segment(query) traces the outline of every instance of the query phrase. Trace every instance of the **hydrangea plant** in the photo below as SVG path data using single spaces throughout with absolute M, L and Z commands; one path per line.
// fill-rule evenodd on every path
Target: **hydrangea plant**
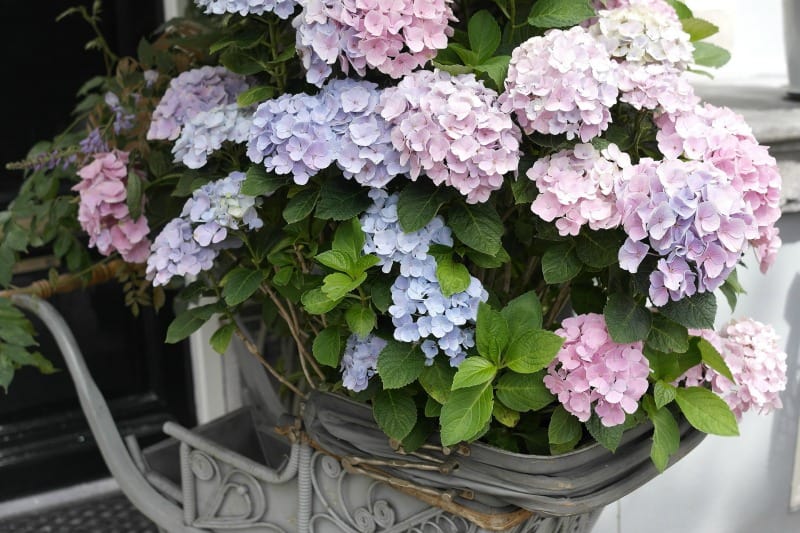
M 741 289 L 735 272 L 751 251 L 765 273 L 777 254 L 780 180 L 775 161 L 734 111 L 700 103 L 689 77 L 727 61 L 727 52 L 703 40 L 718 30 L 675 0 L 198 0 L 188 17 L 168 22 L 155 41 L 142 40 L 136 58 L 119 58 L 97 37 L 110 71 L 83 86 L 75 125 L 52 142 L 37 145 L 26 160 L 9 166 L 25 171 L 25 185 L 1 219 L 0 283 L 9 287 L 14 263 L 32 247 L 49 247 L 66 271 L 82 274 L 94 264 L 122 260 L 127 302 L 134 307 L 163 301 L 163 289 L 179 291 L 177 314 L 165 342 L 180 342 L 216 314 L 222 318 L 210 344 L 222 353 L 239 330 L 235 317 L 245 307 L 258 309 L 270 331 L 293 339 L 297 348 L 281 369 L 261 360 L 287 394 L 305 396 L 312 388 L 338 392 L 371 404 L 378 427 L 410 452 L 435 433 L 445 447 L 479 439 L 504 449 L 537 454 L 562 453 L 594 441 L 614 451 L 625 431 L 649 420 L 654 426 L 652 460 L 662 470 L 679 444 L 678 418 L 705 432 L 734 436 L 742 412 L 777 409 L 786 380 L 786 358 L 771 327 L 745 318 L 713 331 L 719 294 L 733 307 Z M 27 364 L 52 369 L 34 349 L 27 322 L 8 302 L 0 299 L 0 384 L 7 387 L 15 369 Z M 99 10 L 70 9 L 96 27 Z

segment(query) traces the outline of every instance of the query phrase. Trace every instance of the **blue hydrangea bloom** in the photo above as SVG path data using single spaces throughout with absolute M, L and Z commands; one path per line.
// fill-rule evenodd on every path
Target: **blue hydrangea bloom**
M 205 166 L 209 155 L 220 148 L 225 141 L 230 141 L 236 143 L 242 143 L 247 140 L 251 124 L 250 110 L 239 108 L 238 104 L 233 103 L 197 113 L 185 124 L 178 139 L 172 149 L 176 162 L 181 162 L 190 169 L 197 169 Z
M 175 276 L 198 275 L 201 271 L 210 270 L 219 252 L 217 248 L 201 246 L 193 237 L 193 229 L 191 223 L 180 217 L 174 219 L 167 224 L 155 239 L 151 247 L 151 254 L 148 259 L 146 271 L 147 279 L 152 280 L 154 286 L 165 285 Z
M 286 19 L 292 15 L 297 4 L 295 0 L 195 0 L 195 4 L 201 8 L 205 8 L 204 12 L 208 14 L 221 15 L 227 13 L 237 13 L 243 17 L 249 14 L 258 15 L 262 15 L 267 12 L 272 12 L 282 19 Z
M 370 333 L 366 338 L 353 334 L 348 338 L 341 364 L 344 387 L 355 392 L 361 391 L 367 388 L 369 379 L 376 373 L 378 356 L 388 342 Z

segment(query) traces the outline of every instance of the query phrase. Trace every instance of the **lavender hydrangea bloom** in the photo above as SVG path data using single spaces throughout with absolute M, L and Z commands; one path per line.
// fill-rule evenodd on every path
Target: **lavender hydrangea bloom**
M 248 142 L 248 157 L 254 162 L 263 163 L 266 169 L 281 174 L 292 174 L 296 184 L 305 184 L 314 175 L 335 162 L 346 178 L 352 178 L 364 186 L 382 187 L 395 176 L 407 170 L 399 161 L 399 154 L 392 149 L 389 127 L 376 111 L 380 95 L 376 84 L 346 79 L 330 81 L 317 95 L 311 96 L 304 93 L 291 95 L 287 94 L 260 104 L 255 112 Z
M 154 286 L 165 285 L 175 276 L 197 275 L 201 272 L 212 268 L 214 261 L 219 253 L 219 249 L 201 246 L 193 237 L 193 229 L 191 223 L 182 218 L 175 218 L 167 224 L 156 238 L 151 247 L 151 254 L 147 260 L 146 277 L 152 281 Z
M 219 106 L 235 103 L 237 95 L 249 88 L 245 77 L 231 72 L 221 66 L 214 67 L 206 66 L 184 72 L 173 79 L 154 112 L 147 135 L 147 140 L 174 140 L 178 138 L 185 123 L 199 112 L 207 111 Z
M 121 104 L 118 96 L 112 92 L 106 92 L 104 96 L 104 101 L 115 114 L 113 125 L 114 132 L 118 134 L 121 132 L 126 131 L 132 128 L 134 124 L 135 115 L 126 111 Z
M 373 189 L 368 193 L 373 202 L 360 220 L 365 236 L 364 253 L 377 255 L 380 259 L 379 263 L 384 273 L 388 273 L 395 263 L 399 263 L 401 275 L 421 277 L 430 257 L 428 251 L 431 244 L 438 244 L 451 247 L 453 243 L 450 229 L 446 227 L 442 218 L 437 216 L 423 228 L 411 233 L 402 232 L 397 213 L 398 194 L 389 195 L 385 190 Z
M 242 16 L 250 14 L 257 15 L 262 15 L 267 12 L 272 12 L 282 19 L 287 19 L 294 11 L 297 4 L 295 0 L 194 0 L 196 5 L 201 8 L 205 8 L 204 13 L 208 14 L 221 15 L 227 13 L 237 13 Z
M 242 143 L 247 140 L 252 122 L 249 110 L 239 108 L 238 104 L 233 103 L 197 113 L 185 124 L 178 139 L 172 149 L 176 162 L 181 162 L 190 169 L 197 169 L 205 166 L 209 155 L 220 148 L 225 141 L 230 141 L 236 143 Z
M 385 340 L 370 333 L 365 339 L 354 334 L 348 338 L 341 364 L 344 387 L 355 392 L 361 391 L 367 388 L 369 379 L 376 373 L 378 356 L 387 344 Z
M 80 141 L 79 146 L 80 152 L 86 156 L 90 156 L 99 153 L 109 152 L 110 151 L 108 146 L 101 134 L 99 128 L 93 128 L 84 139 Z
M 258 229 L 263 226 L 263 221 L 257 216 L 256 207 L 259 203 L 258 198 L 241 193 L 241 186 L 247 176 L 242 172 L 233 172 L 224 178 L 204 185 L 193 193 L 192 197 L 185 203 L 181 216 L 196 224 L 193 234 L 196 241 L 202 246 L 220 243 L 228 237 L 227 230 L 232 229 L 236 230 L 243 226 L 250 230 Z

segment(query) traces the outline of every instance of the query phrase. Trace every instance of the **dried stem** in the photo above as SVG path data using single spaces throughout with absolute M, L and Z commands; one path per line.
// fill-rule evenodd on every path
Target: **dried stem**
M 235 333 L 242 341 L 247 349 L 265 368 L 269 373 L 285 386 L 298 396 L 305 399 L 307 395 L 301 392 L 295 385 L 290 382 L 273 367 L 269 364 L 257 348 L 237 325 L 236 326 Z
M 549 327 L 556 319 L 566 303 L 570 293 L 570 283 L 568 281 L 562 285 L 556 298 L 553 303 L 552 307 L 549 312 L 545 323 L 545 327 Z

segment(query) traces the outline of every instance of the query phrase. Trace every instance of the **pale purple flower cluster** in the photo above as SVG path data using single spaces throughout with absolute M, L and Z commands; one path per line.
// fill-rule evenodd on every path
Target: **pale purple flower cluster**
M 626 413 L 633 414 L 638 408 L 638 401 L 648 389 L 649 362 L 643 354 L 643 343 L 618 344 L 613 341 L 608 333 L 604 317 L 598 314 L 585 314 L 565 319 L 560 329 L 555 333 L 566 339 L 556 358 L 550 365 L 543 380 L 546 387 L 555 395 L 566 410 L 576 416 L 580 421 L 585 422 L 591 417 L 592 407 L 604 426 L 609 427 L 624 424 Z
M 423 264 L 421 276 L 399 276 L 392 285 L 391 290 L 393 304 L 388 309 L 395 327 L 394 338 L 402 342 L 416 342 L 422 339 L 426 339 L 421 346 L 429 364 L 433 364 L 433 358 L 441 351 L 449 358 L 451 366 L 458 366 L 467 356 L 466 350 L 474 345 L 474 329 L 468 326 L 476 321 L 479 303 L 488 300 L 488 293 L 477 278 L 470 277 L 470 284 L 466 290 L 448 297 L 443 294 L 436 275 L 436 261 L 431 255 Z
M 385 90 L 381 97 L 381 116 L 392 124 L 391 138 L 394 146 L 401 154 L 401 162 L 410 164 L 410 176 L 414 180 L 423 172 L 437 185 L 444 184 L 454 187 L 471 203 L 485 202 L 492 191 L 502 188 L 504 174 L 516 170 L 519 163 L 519 146 L 521 134 L 509 115 L 500 110 L 496 93 L 486 87 L 471 74 L 454 76 L 437 70 L 415 72 L 406 76 L 396 87 Z
M 574 27 L 567 30 L 550 30 L 543 36 L 533 37 L 513 50 L 505 85 L 506 92 L 501 96 L 502 110 L 506 112 L 515 112 L 521 126 L 526 133 L 538 132 L 546 134 L 566 134 L 568 139 L 578 137 L 585 143 L 606 130 L 611 120 L 609 108 L 615 104 L 619 93 L 616 66 L 604 46 L 582 27 Z
M 713 291 L 721 285 L 733 269 L 746 249 L 748 239 L 757 238 L 758 232 L 752 212 L 731 180 L 724 172 L 709 163 L 694 161 L 668 160 L 658 162 L 645 157 L 638 165 L 625 170 L 617 191 L 618 207 L 622 214 L 622 224 L 629 237 L 619 252 L 620 267 L 634 273 L 651 247 L 660 256 L 656 270 L 650 274 L 650 300 L 657 306 L 700 292 Z
M 96 153 L 110 152 L 108 145 L 101 135 L 99 128 L 94 127 L 85 138 L 80 141 L 79 146 L 80 152 L 86 156 L 90 156 Z
M 779 347 L 779 339 L 773 327 L 751 319 L 732 320 L 718 333 L 711 330 L 689 330 L 692 335 L 701 336 L 710 342 L 723 357 L 734 378 L 734 383 L 705 364 L 695 366 L 677 381 L 687 386 L 701 386 L 710 382 L 712 390 L 723 398 L 737 417 L 741 419 L 742 413 L 754 410 L 763 415 L 783 406 L 779 394 L 785 389 L 787 382 L 787 355 Z
M 430 258 L 428 252 L 431 244 L 438 244 L 450 247 L 453 243 L 451 232 L 440 216 L 436 216 L 422 229 L 409 233 L 404 232 L 400 227 L 397 210 L 399 196 L 395 194 L 389 195 L 385 190 L 373 189 L 368 193 L 373 202 L 360 220 L 365 236 L 364 253 L 377 255 L 380 260 L 378 264 L 384 273 L 389 273 L 395 263 L 399 264 L 401 275 L 415 277 L 422 276 L 424 268 Z
M 620 101 L 628 103 L 637 109 L 659 109 L 669 113 L 692 110 L 700 101 L 685 74 L 674 66 L 657 63 L 645 64 L 623 61 L 618 64 L 618 77 L 620 92 Z
M 127 112 L 121 104 L 118 96 L 114 93 L 109 91 L 104 94 L 104 101 L 109 108 L 111 109 L 115 116 L 113 124 L 113 129 L 116 134 L 126 131 L 132 128 L 134 124 L 135 114 Z
M 613 57 L 624 59 L 631 62 L 644 63 L 660 63 L 672 66 L 683 71 L 693 62 L 693 46 L 690 41 L 690 37 L 684 30 L 673 9 L 667 5 L 661 10 L 654 8 L 661 2 L 645 1 L 631 1 L 613 9 L 599 10 L 597 22 L 589 28 L 590 33 L 598 39 Z M 671 11 L 672 16 L 664 16 L 664 10 Z
M 299 0 L 303 10 L 292 22 L 296 30 L 296 48 L 307 71 L 307 82 L 320 86 L 332 72 L 331 66 L 338 61 L 345 75 L 352 68 L 361 76 L 365 75 L 367 67 L 374 68 L 396 79 L 403 77 L 433 58 L 438 50 L 447 47 L 447 37 L 453 33 L 448 25 L 452 17 L 451 0 L 394 0 L 390 1 L 366 0 Z
M 238 104 L 232 103 L 197 113 L 185 123 L 178 139 L 173 146 L 172 152 L 175 157 L 175 162 L 181 162 L 190 169 L 197 169 L 206 165 L 209 154 L 221 148 L 224 142 L 244 143 L 248 138 L 252 123 L 251 110 L 239 108 Z
M 181 215 L 168 223 L 157 237 L 151 248 L 151 254 L 147 261 L 147 277 L 156 285 L 166 285 L 173 276 L 197 275 L 201 271 L 210 270 L 221 249 L 241 246 L 241 241 L 228 236 L 228 230 L 235 230 L 245 227 L 251 230 L 260 228 L 263 224 L 256 211 L 259 199 L 241 193 L 241 186 L 245 179 L 245 173 L 233 172 L 226 177 L 207 184 L 196 190 L 184 205 Z
M 249 87 L 245 77 L 231 72 L 221 66 L 203 66 L 203 67 L 184 72 L 172 79 L 168 88 L 154 111 L 147 135 L 148 140 L 176 140 L 187 121 L 202 111 L 207 111 L 219 106 L 235 103 L 237 96 Z
M 282 19 L 287 19 L 294 11 L 297 2 L 294 0 L 194 0 L 197 6 L 204 9 L 204 13 L 208 14 L 221 15 L 227 13 L 237 13 L 243 17 L 249 14 L 256 15 L 262 15 L 267 12 L 272 12 Z
M 166 225 L 155 239 L 151 247 L 151 253 L 147 260 L 146 276 L 148 280 L 152 280 L 154 286 L 165 285 L 170 281 L 173 276 L 183 277 L 189 275 L 196 275 L 213 267 L 213 263 L 219 253 L 220 249 L 215 247 L 203 247 L 193 238 L 193 228 L 190 222 L 180 217 L 172 220 Z
M 263 163 L 266 169 L 281 174 L 292 174 L 295 182 L 302 185 L 308 182 L 309 178 L 335 162 L 347 178 L 353 178 L 362 185 L 373 187 L 383 187 L 396 175 L 406 172 L 407 168 L 400 162 L 400 154 L 391 147 L 390 127 L 376 111 L 380 98 L 380 92 L 374 83 L 345 79 L 331 81 L 316 95 L 312 96 L 302 93 L 293 95 L 287 94 L 260 104 L 255 112 L 248 142 L 248 158 L 257 163 Z
M 89 247 L 95 247 L 102 254 L 107 256 L 116 251 L 126 261 L 133 263 L 143 263 L 147 257 L 150 242 L 148 238 L 149 230 L 148 222 L 145 216 L 141 214 L 135 221 L 131 216 L 127 203 L 127 190 L 129 153 L 122 151 L 115 151 L 93 154 L 93 160 L 77 171 L 82 180 L 71 189 L 79 192 L 80 202 L 78 213 L 78 221 L 89 236 Z M 140 203 L 143 208 L 145 200 L 143 196 Z
M 365 339 L 355 334 L 351 334 L 347 341 L 341 364 L 343 386 L 351 391 L 360 392 L 367 388 L 369 379 L 376 373 L 378 356 L 388 343 L 374 334 L 369 334 Z
M 758 236 L 748 238 L 754 246 L 763 273 L 774 261 L 776 252 L 781 243 L 775 223 L 780 216 L 780 204 L 781 180 L 775 159 L 769 155 L 767 148 L 759 145 L 743 118 L 729 109 L 705 104 L 690 111 L 671 114 L 662 114 L 655 120 L 659 130 L 657 137 L 659 149 L 667 159 L 684 158 L 709 162 L 726 174 L 730 182 L 752 211 L 758 231 Z
M 574 148 L 538 159 L 527 173 L 527 177 L 536 183 L 539 193 L 531 206 L 531 211 L 547 222 L 556 221 L 556 226 L 560 235 L 578 235 L 582 226 L 587 225 L 594 230 L 610 229 L 620 226 L 621 215 L 617 207 L 615 188 L 622 175 L 622 169 L 631 167 L 630 157 L 613 144 L 600 151 L 589 144 L 577 144 Z

